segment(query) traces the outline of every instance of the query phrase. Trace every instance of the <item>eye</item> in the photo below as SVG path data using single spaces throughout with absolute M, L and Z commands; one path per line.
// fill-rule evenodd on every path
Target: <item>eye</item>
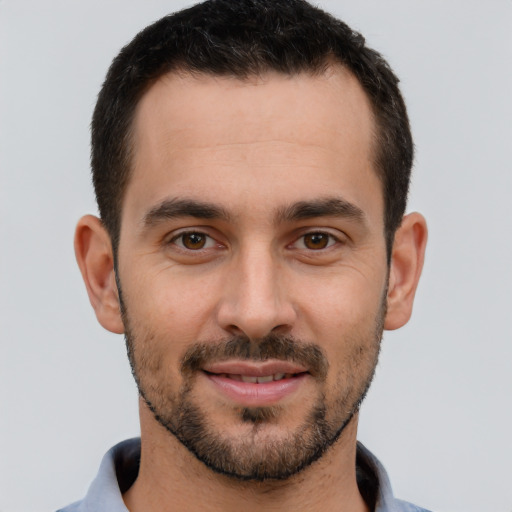
M 316 250 L 320 250 L 325 249 L 335 244 L 337 240 L 334 236 L 328 233 L 322 232 L 311 232 L 304 235 L 297 240 L 296 246 L 301 249 Z
M 214 239 L 207 235 L 203 233 L 199 232 L 184 232 L 186 233 L 181 233 L 172 239 L 171 242 L 172 243 L 183 249 L 194 251 L 214 247 L 216 243 Z

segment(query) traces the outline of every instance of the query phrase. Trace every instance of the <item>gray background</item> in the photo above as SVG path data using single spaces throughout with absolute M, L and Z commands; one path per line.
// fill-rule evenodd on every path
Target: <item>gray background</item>
M 359 30 L 387 57 L 402 80 L 418 151 L 409 209 L 425 213 L 431 231 L 426 264 L 412 321 L 400 331 L 386 334 L 377 376 L 361 414 L 360 439 L 376 453 L 388 469 L 396 495 L 441 512 L 512 511 L 511 385 L 512 223 L 510 155 L 512 106 L 512 2 L 508 0 L 429 0 L 323 1 L 319 3 Z M 88 166 L 88 126 L 95 98 L 112 56 L 143 26 L 188 2 L 66 1 L 0 0 L 0 406 L 0 511 L 11 512 L 51 510 L 83 496 L 105 451 L 114 443 L 138 434 L 137 397 L 126 360 L 122 337 L 107 333 L 97 325 L 74 261 L 72 239 L 75 222 L 81 214 L 95 211 Z

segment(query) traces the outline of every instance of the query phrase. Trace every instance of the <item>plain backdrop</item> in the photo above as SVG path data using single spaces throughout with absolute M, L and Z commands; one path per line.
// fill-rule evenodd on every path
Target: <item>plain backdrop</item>
M 512 104 L 512 0 L 384 0 L 364 1 L 323 0 L 320 5 L 345 20 L 386 56 L 400 78 L 408 105 L 417 151 L 409 210 L 423 211 L 429 223 L 430 237 L 425 268 L 412 321 L 400 331 L 386 333 L 376 379 L 361 412 L 359 437 L 387 467 L 396 495 L 439 512 L 510 512 L 512 508 L 511 432 L 512 350 L 512 173 L 510 168 Z M 89 174 L 89 122 L 95 99 L 111 58 L 143 27 L 167 13 L 191 3 L 180 1 L 130 1 L 0 0 L 0 512 L 49 511 L 83 497 L 105 451 L 118 441 L 138 434 L 137 395 L 126 359 L 123 338 L 103 331 L 97 324 L 76 267 L 72 247 L 73 227 L 81 214 L 96 211 Z

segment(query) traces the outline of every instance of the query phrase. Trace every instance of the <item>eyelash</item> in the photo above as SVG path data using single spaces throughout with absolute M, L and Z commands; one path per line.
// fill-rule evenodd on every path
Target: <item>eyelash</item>
M 218 244 L 214 238 L 207 234 L 203 232 L 196 230 L 188 231 L 182 232 L 178 234 L 171 238 L 170 243 L 175 245 L 182 250 L 194 252 L 198 252 L 202 250 L 208 249 Z M 186 247 L 183 241 L 184 237 L 190 236 L 189 237 L 195 235 L 204 239 L 205 239 L 205 245 L 194 249 L 195 248 Z M 177 243 L 180 239 L 183 243 Z
M 296 245 L 301 242 L 302 242 L 303 247 L 300 247 L 301 250 L 308 250 L 314 252 L 318 252 L 327 249 L 340 242 L 340 239 L 328 232 L 322 231 L 310 231 L 303 234 L 291 245 Z M 323 240 L 326 240 L 326 245 L 322 247 L 312 248 L 306 246 L 306 238 L 310 236 L 310 240 L 314 237 L 323 237 Z
M 194 230 L 190 231 L 181 232 L 170 239 L 169 243 L 175 245 L 181 250 L 193 252 L 197 252 L 209 249 L 216 245 L 220 245 L 215 239 L 206 233 L 198 230 Z M 300 235 L 289 247 L 296 246 L 301 243 L 303 247 L 295 247 L 301 250 L 316 252 L 319 252 L 328 249 L 334 245 L 340 243 L 340 239 L 331 233 L 324 231 L 310 231 Z M 191 237 L 195 235 L 204 240 L 204 244 L 195 248 L 187 247 L 184 242 L 184 238 L 188 236 Z M 325 239 L 327 244 L 324 246 L 313 248 L 307 246 L 306 237 L 310 237 L 310 241 L 314 242 L 313 238 L 316 236 L 321 245 Z M 198 242 L 200 245 L 201 241 Z

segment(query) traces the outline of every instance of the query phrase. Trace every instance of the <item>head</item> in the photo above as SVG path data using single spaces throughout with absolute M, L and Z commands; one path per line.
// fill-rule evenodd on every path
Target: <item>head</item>
M 302 0 L 285 1 L 277 0 L 212 0 L 165 17 L 140 32 L 114 59 L 99 95 L 92 122 L 92 151 L 91 160 L 94 185 L 101 218 L 111 237 L 115 251 L 118 245 L 124 194 L 131 177 L 133 152 L 132 127 L 137 104 L 144 94 L 160 77 L 174 71 L 185 71 L 206 75 L 244 79 L 260 76 L 271 71 L 290 76 L 301 73 L 320 74 L 333 65 L 342 66 L 356 77 L 370 103 L 374 120 L 372 156 L 375 171 L 381 182 L 385 207 L 385 232 L 389 257 L 394 233 L 400 224 L 405 211 L 413 157 L 413 144 L 405 105 L 398 87 L 398 79 L 378 52 L 366 46 L 364 38 L 341 21 Z
M 102 220 L 87 216 L 77 226 L 76 255 L 100 324 L 114 332 L 125 333 L 130 361 L 141 397 L 142 438 L 177 443 L 210 469 L 242 480 L 287 479 L 323 456 L 343 436 L 354 441 L 357 414 L 376 367 L 383 328 L 396 329 L 408 320 L 423 261 L 426 233 L 424 221 L 417 213 L 403 217 L 412 157 L 412 145 L 405 108 L 394 75 L 377 53 L 364 47 L 364 40 L 339 21 L 301 1 L 211 1 L 162 19 L 139 34 L 114 60 L 99 98 L 93 121 L 93 175 Z

